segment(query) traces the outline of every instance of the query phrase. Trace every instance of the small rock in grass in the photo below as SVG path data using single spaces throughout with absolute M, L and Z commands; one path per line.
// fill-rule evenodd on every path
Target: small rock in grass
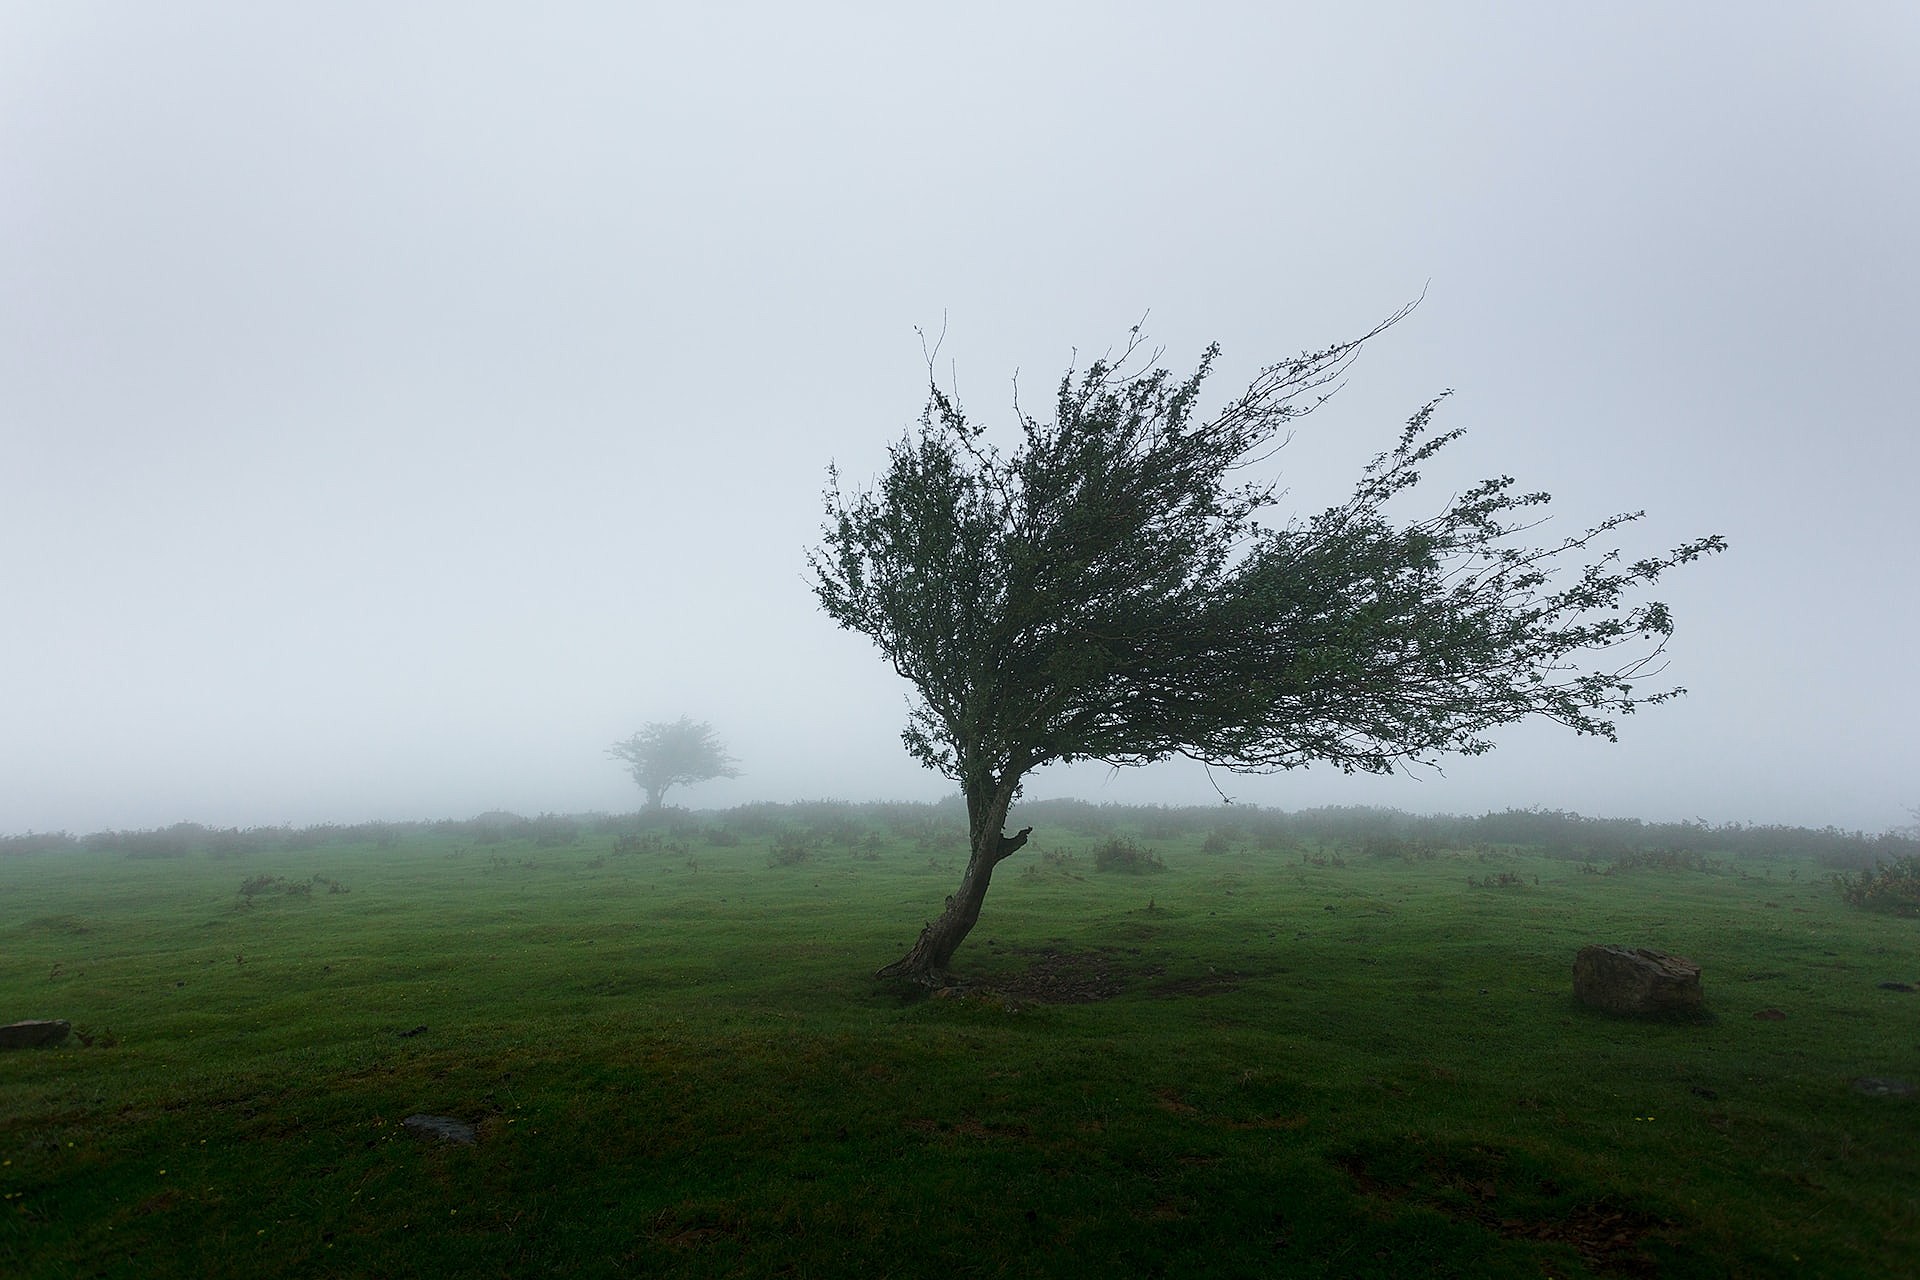
M 1854 1090 L 1864 1095 L 1880 1097 L 1900 1097 L 1911 1096 L 1920 1091 L 1914 1084 L 1900 1079 L 1887 1077 L 1861 1077 L 1853 1081 Z
M 477 1141 L 477 1132 L 473 1126 L 455 1118 L 422 1114 L 407 1116 L 402 1122 L 403 1126 L 420 1136 L 433 1136 L 449 1142 L 471 1145 Z
M 0 1050 L 38 1047 L 58 1044 L 67 1038 L 70 1031 L 70 1023 L 66 1020 L 26 1020 L 0 1027 Z

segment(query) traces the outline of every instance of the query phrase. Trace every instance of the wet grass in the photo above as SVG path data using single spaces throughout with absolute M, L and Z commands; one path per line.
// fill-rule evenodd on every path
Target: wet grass
M 1920 997 L 1879 983 L 1920 984 L 1920 933 L 1913 921 L 1850 910 L 1811 863 L 1747 862 L 1594 872 L 1513 849 L 1385 859 L 1318 847 L 1258 850 L 1190 837 L 1146 841 L 1167 868 L 1149 877 L 1098 873 L 1086 838 L 1044 832 L 1002 872 L 961 962 L 967 985 L 932 998 L 871 980 L 954 885 L 958 857 L 900 842 L 811 848 L 803 860 L 772 866 L 775 838 L 616 854 L 612 841 L 468 848 L 422 836 L 393 847 L 145 860 L 85 853 L 0 859 L 0 1018 L 65 1017 L 92 1041 L 0 1056 L 0 1273 L 11 1276 L 858 1275 L 1898 1275 L 1920 1254 L 1920 1098 L 1856 1093 L 1856 1077 L 1920 1078 Z M 1586 1012 L 1570 999 L 1572 954 L 1588 941 L 1654 946 L 1701 962 L 1712 1022 L 1640 1025 Z M 412 1137 L 399 1122 L 414 1112 L 456 1116 L 480 1128 L 471 1148 Z

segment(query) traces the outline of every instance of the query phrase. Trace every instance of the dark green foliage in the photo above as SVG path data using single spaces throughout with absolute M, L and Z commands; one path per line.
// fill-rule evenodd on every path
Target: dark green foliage
M 1664 605 L 1627 603 L 1668 569 L 1722 548 L 1716 536 L 1625 565 L 1610 550 L 1557 586 L 1558 564 L 1639 517 L 1622 514 L 1545 548 L 1515 543 L 1548 499 L 1498 477 L 1462 491 L 1437 516 L 1395 524 L 1385 507 L 1419 483 L 1420 467 L 1461 433 L 1433 430 L 1434 402 L 1412 417 L 1395 447 L 1366 468 L 1351 500 L 1304 521 L 1269 527 L 1259 519 L 1278 499 L 1274 484 L 1238 481 L 1358 353 L 1357 340 L 1272 366 L 1211 419 L 1197 411 L 1215 349 L 1182 381 L 1163 369 L 1124 371 L 1135 348 L 1061 379 L 1052 421 L 1021 416 L 1019 446 L 1004 455 L 936 385 L 918 430 L 892 448 L 889 469 L 874 490 L 844 494 L 835 471 L 823 546 L 812 557 L 818 599 L 834 621 L 869 636 L 921 696 L 905 736 L 913 754 L 967 786 L 975 776 L 1018 774 L 1049 760 L 1139 763 L 1179 754 L 1236 768 L 1293 768 L 1316 760 L 1376 773 L 1447 751 L 1486 751 L 1485 729 L 1540 713 L 1583 733 L 1613 737 L 1612 715 L 1663 701 L 1678 691 L 1636 692 L 1631 680 L 1651 669 L 1673 624 Z M 1622 660 L 1615 650 L 1638 639 L 1642 647 Z M 1582 655 L 1604 656 L 1605 666 L 1582 668 Z
M 1854 907 L 1906 917 L 1920 917 L 1920 856 L 1910 856 L 1849 874 L 1844 872 L 1835 875 L 1834 880 L 1844 900 Z

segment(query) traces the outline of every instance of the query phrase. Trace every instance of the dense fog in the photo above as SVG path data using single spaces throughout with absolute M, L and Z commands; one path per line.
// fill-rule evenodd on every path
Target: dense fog
M 1680 623 L 1663 676 L 1691 694 L 1623 722 L 1617 745 L 1522 724 L 1492 754 L 1388 779 L 1317 770 L 1246 779 L 1189 765 L 1041 770 L 1027 794 L 1115 803 L 1375 804 L 1451 814 L 1534 807 L 1608 817 L 1888 829 L 1917 803 L 1913 650 L 1920 452 L 1907 386 L 1920 267 L 1920 176 L 1911 159 L 1920 17 L 1900 4 L 1728 11 L 1721 7 L 975 5 L 937 14 L 854 6 L 136 6 L 24 3 L 0 11 L 0 601 L 0 833 L 206 823 L 216 827 L 632 810 L 643 798 L 607 748 L 651 721 L 709 721 L 741 771 L 673 794 L 676 804 L 941 798 L 953 789 L 901 749 L 909 689 L 866 644 L 820 615 L 805 576 L 829 462 L 864 483 L 925 401 L 923 338 L 944 333 L 936 365 L 978 420 L 1011 433 L 1015 375 L 1031 408 L 1068 366 L 1144 327 L 1178 374 L 1218 340 L 1217 402 L 1269 362 L 1359 333 L 1425 291 L 1269 466 L 1301 513 L 1338 501 L 1411 412 L 1450 387 L 1443 423 L 1468 429 L 1428 480 L 1432 504 L 1487 474 L 1554 492 L 1552 538 L 1624 509 L 1649 512 L 1617 540 L 1629 560 L 1718 532 L 1732 549 L 1660 584 Z

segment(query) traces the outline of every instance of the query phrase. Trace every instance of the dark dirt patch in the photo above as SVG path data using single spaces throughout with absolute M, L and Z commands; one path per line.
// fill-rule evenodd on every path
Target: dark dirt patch
M 968 1116 L 952 1121 L 940 1121 L 924 1118 L 914 1118 L 903 1121 L 903 1127 L 930 1137 L 964 1137 L 974 1139 L 997 1139 L 1019 1141 L 1029 1140 L 1033 1134 L 1027 1125 L 1016 1123 L 1007 1124 L 987 1123 Z
M 1198 976 L 1166 980 L 1147 988 L 1146 994 L 1159 998 L 1172 998 L 1190 996 L 1208 996 L 1228 993 L 1238 989 L 1242 982 L 1250 975 L 1235 971 L 1220 971 Z
M 1506 1218 L 1490 1225 L 1508 1238 L 1524 1238 L 1571 1245 L 1590 1266 L 1604 1274 L 1635 1276 L 1657 1276 L 1657 1263 L 1639 1247 L 1645 1238 L 1667 1225 L 1656 1218 L 1602 1201 L 1575 1206 L 1557 1219 L 1530 1221 Z
M 1031 957 L 1024 971 L 964 981 L 938 991 L 935 995 L 987 998 L 995 996 L 1046 1004 L 1089 1003 L 1108 1000 L 1138 987 L 1144 994 L 1159 999 L 1214 995 L 1235 991 L 1252 973 L 1222 970 L 1184 977 L 1164 978 L 1166 966 L 1142 959 L 1139 947 L 1105 947 L 1077 950 L 1048 946 L 1003 948 L 1003 954 Z
M 1659 1265 L 1642 1245 L 1675 1224 L 1603 1196 L 1564 1204 L 1565 1192 L 1551 1179 L 1529 1176 L 1525 1170 L 1509 1168 L 1506 1152 L 1478 1146 L 1468 1149 L 1426 1149 L 1409 1160 L 1407 1152 L 1352 1152 L 1333 1158 L 1363 1194 L 1390 1201 L 1416 1203 L 1510 1238 L 1569 1245 L 1599 1275 L 1636 1277 L 1658 1275 Z
M 1126 990 L 1134 981 L 1159 975 L 1163 970 L 1159 965 L 1139 963 L 1136 952 L 1107 947 L 1074 952 L 1050 948 L 1021 949 L 1016 952 L 1034 956 L 1024 973 L 996 977 L 988 984 L 995 990 L 1011 996 L 1052 1004 L 1089 1003 L 1113 998 Z

